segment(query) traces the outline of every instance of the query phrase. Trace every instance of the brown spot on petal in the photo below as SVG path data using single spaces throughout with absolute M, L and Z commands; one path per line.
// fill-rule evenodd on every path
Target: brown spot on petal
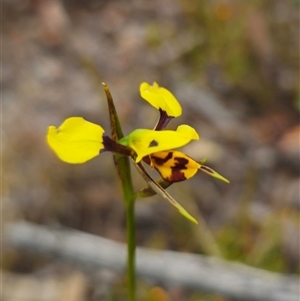
M 149 145 L 148 147 L 153 147 L 158 146 L 158 142 L 154 140 L 152 140 Z
M 171 158 L 172 160 L 173 154 L 172 152 L 169 152 L 165 158 L 160 158 L 153 155 L 152 154 L 151 158 L 155 163 L 156 164 L 160 166 L 164 165 L 167 161 L 168 162 Z
M 180 157 L 176 157 L 175 156 L 174 161 L 176 161 L 175 166 L 176 167 L 183 169 L 187 169 L 187 166 L 186 166 L 189 162 L 189 160 L 185 158 Z
M 179 157 L 174 157 L 175 165 L 171 167 L 172 173 L 173 174 L 169 177 L 168 181 L 173 182 L 178 182 L 186 180 L 186 178 L 184 172 L 181 171 L 187 169 L 188 159 Z
M 211 171 L 213 170 L 208 167 L 203 165 L 199 168 L 203 170 L 204 170 L 209 173 L 213 173 L 212 174 L 215 172 Z

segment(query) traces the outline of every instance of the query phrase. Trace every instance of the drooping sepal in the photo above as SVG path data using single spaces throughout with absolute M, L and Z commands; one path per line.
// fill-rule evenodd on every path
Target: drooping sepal
M 136 198 L 144 198 L 152 196 L 156 194 L 157 194 L 155 190 L 148 185 L 148 186 L 142 189 L 136 193 Z M 167 181 L 163 179 L 158 179 L 160 180 L 155 180 L 156 183 L 164 189 L 167 189 L 170 185 L 171 187 L 172 183 Z
M 135 165 L 138 171 L 142 176 L 150 187 L 158 194 L 164 198 L 166 200 L 182 215 L 186 218 L 193 222 L 193 223 L 198 224 L 198 221 L 183 208 L 170 194 L 157 183 L 154 180 L 148 173 L 143 166 L 142 163 L 135 163 Z

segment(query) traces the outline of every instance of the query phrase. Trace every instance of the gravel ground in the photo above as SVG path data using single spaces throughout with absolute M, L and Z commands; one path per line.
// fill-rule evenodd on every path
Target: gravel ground
M 259 2 L 250 4 L 237 1 L 213 1 L 209 4 L 199 4 L 195 1 L 115 1 L 3 0 L 2 53 L 2 153 L 3 171 L 2 190 L 4 222 L 25 219 L 36 223 L 56 226 L 62 225 L 124 242 L 125 222 L 120 187 L 110 154 L 106 153 L 84 165 L 72 166 L 59 162 L 45 144 L 45 134 L 49 125 L 59 125 L 66 117 L 78 115 L 100 124 L 108 130 L 109 126 L 105 96 L 90 71 L 91 66 L 98 69 L 101 79 L 109 85 L 122 122 L 124 131 L 128 133 L 135 128 L 153 128 L 158 114 L 139 97 L 139 84 L 143 81 L 151 82 L 156 81 L 173 92 L 183 105 L 183 115 L 168 126 L 173 128 L 182 123 L 188 123 L 197 129 L 202 139 L 185 147 L 186 152 L 197 160 L 206 157 L 209 165 L 231 181 L 230 186 L 200 173 L 189 181 L 170 187 L 169 191 L 176 199 L 203 219 L 225 258 L 276 271 L 294 273 L 299 272 L 299 98 L 299 51 L 298 5 L 292 1 Z M 166 203 L 157 196 L 137 203 L 137 244 L 150 247 L 211 254 L 209 243 Z M 31 259 L 30 264 L 23 265 L 20 253 L 16 259 L 5 260 L 5 269 L 16 272 L 24 271 L 30 273 L 56 264 Z M 144 187 L 143 180 L 134 172 L 135 185 L 137 189 Z M 83 285 L 82 274 L 70 275 Z M 190 295 L 187 291 L 177 295 Z

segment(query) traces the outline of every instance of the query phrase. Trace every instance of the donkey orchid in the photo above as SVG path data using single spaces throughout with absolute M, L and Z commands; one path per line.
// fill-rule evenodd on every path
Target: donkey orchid
M 48 126 L 47 142 L 50 147 L 62 161 L 72 164 L 82 164 L 94 158 L 104 151 L 110 151 L 119 155 L 131 157 L 135 163 L 139 165 L 139 171 L 145 175 L 146 173 L 142 166 L 142 162 L 146 163 L 157 170 L 165 182 L 164 186 L 165 188 L 173 183 L 189 179 L 195 175 L 199 169 L 208 174 L 225 182 L 230 182 L 210 168 L 204 165 L 205 160 L 198 162 L 188 156 L 180 151 L 174 150 L 187 144 L 193 140 L 199 140 L 199 136 L 195 129 L 188 125 L 182 124 L 175 130 L 166 130 L 164 129 L 171 119 L 180 116 L 182 112 L 182 108 L 173 94 L 168 90 L 155 83 L 152 86 L 145 82 L 140 85 L 140 94 L 144 99 L 160 112 L 160 117 L 154 129 L 136 129 L 126 136 L 122 136 L 110 138 L 101 126 L 90 122 L 80 117 L 71 117 L 67 119 L 57 128 L 54 126 Z M 164 197 L 186 217 L 194 222 L 198 222 L 191 216 L 172 198 L 172 202 L 166 195 L 169 196 L 161 186 L 156 181 L 155 188 L 158 184 L 158 191 L 154 189 L 156 193 L 162 193 Z M 119 121 L 114 108 L 113 104 L 109 104 L 111 119 Z M 153 184 L 153 179 L 148 175 L 146 175 L 147 182 Z

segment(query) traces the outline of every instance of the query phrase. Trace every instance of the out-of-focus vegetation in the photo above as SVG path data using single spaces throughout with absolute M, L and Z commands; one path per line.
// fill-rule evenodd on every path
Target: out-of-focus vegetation
M 68 116 L 79 115 L 108 128 L 108 119 L 104 93 L 99 90 L 82 61 L 86 59 L 92 60 L 113 94 L 126 133 L 137 127 L 152 128 L 157 120 L 156 112 L 139 97 L 138 88 L 141 81 L 155 81 L 173 91 L 183 105 L 183 116 L 171 123 L 170 128 L 185 122 L 197 128 L 202 140 L 187 147 L 186 152 L 197 159 L 206 157 L 210 165 L 232 181 L 229 186 L 200 173 L 190 181 L 171 186 L 168 190 L 180 202 L 204 221 L 197 229 L 158 197 L 137 201 L 137 243 L 145 247 L 217 255 L 229 260 L 238 261 L 260 268 L 283 273 L 299 273 L 299 58 L 299 2 L 290 0 L 262 1 L 204 1 L 190 0 L 144 1 L 4 0 L 3 5 L 2 53 L 3 161 L 3 223 L 23 219 L 40 224 L 69 227 L 125 242 L 125 221 L 120 189 L 110 154 L 105 154 L 85 165 L 73 166 L 62 163 L 49 151 L 45 143 L 47 125 L 58 125 Z M 78 272 L 77 267 L 49 258 L 10 250 L 5 252 L 3 266 L 8 275 L 5 279 L 8 288 L 14 288 L 8 300 L 40 300 L 33 293 L 37 279 L 31 276 L 43 275 L 45 282 L 40 290 L 49 291 L 48 280 L 58 293 L 75 283 L 81 288 L 72 300 L 124 300 L 126 283 L 123 276 L 107 271 L 84 273 Z M 160 284 L 139 281 L 139 300 L 190 300 L 225 300 L 219 296 L 189 291 L 179 287 L 159 288 Z M 146 184 L 134 173 L 136 189 L 140 189 Z M 20 297 L 13 296 L 13 291 L 20 292 Z

